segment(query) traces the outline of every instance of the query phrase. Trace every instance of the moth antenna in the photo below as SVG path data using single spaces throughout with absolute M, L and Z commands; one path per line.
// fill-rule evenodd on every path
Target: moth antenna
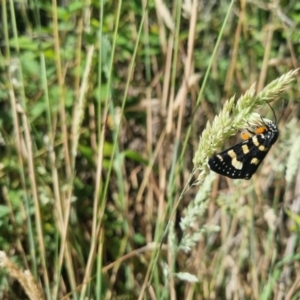
M 265 101 L 268 105 L 272 111 L 274 116 L 275 124 L 279 124 L 278 123 L 282 115 L 282 112 L 280 117 L 277 123 L 277 118 L 273 108 L 272 107 L 268 101 Z M 283 110 L 282 111 L 283 113 Z

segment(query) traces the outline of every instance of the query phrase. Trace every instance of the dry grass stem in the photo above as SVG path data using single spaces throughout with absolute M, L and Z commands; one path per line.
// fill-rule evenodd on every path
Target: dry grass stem
M 5 252 L 1 251 L 0 252 L 0 266 L 7 271 L 8 275 L 17 280 L 23 288 L 30 300 L 41 300 L 45 299 L 44 294 L 38 283 L 37 283 L 35 279 L 32 275 L 28 270 L 24 271 L 22 271 L 6 256 Z

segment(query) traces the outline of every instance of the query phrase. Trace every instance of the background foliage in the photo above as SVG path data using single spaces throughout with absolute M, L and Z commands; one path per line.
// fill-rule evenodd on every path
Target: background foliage
M 193 169 L 193 158 L 198 148 L 199 138 L 206 125 L 222 110 L 226 99 L 244 94 L 255 81 L 257 94 L 270 82 L 299 65 L 299 17 L 300 3 L 296 1 L 167 1 L 148 2 L 144 1 L 1 1 L 0 155 L 1 159 L 0 237 L 1 253 L 0 294 L 2 299 L 40 299 L 42 293 L 46 299 L 176 299 L 298 299 L 300 279 L 299 268 L 299 223 L 300 193 L 299 144 L 300 138 L 298 77 L 272 105 L 275 117 L 268 105 L 262 105 L 255 111 L 264 117 L 279 120 L 280 137 L 251 181 L 230 180 L 210 173 L 201 185 L 185 189 Z M 170 218 L 170 233 L 158 250 L 158 244 Z M 224 148 L 237 142 L 238 137 L 227 139 Z M 34 277 L 27 281 L 22 270 L 29 270 Z M 178 208 L 175 204 L 181 193 L 182 199 Z M 176 215 L 171 214 L 175 205 Z

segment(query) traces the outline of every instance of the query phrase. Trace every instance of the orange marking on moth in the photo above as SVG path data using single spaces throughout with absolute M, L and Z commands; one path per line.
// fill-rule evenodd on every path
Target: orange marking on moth
M 264 126 L 260 127 L 258 127 L 255 129 L 255 133 L 258 134 L 265 133 L 263 132 L 267 131 L 267 128 Z
M 241 133 L 241 137 L 243 140 L 247 140 L 251 138 L 252 137 L 248 134 L 250 133 L 244 132 Z

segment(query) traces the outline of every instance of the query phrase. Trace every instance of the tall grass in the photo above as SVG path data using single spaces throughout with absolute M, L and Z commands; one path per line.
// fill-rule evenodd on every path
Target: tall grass
M 299 195 L 299 94 L 297 86 L 298 48 L 297 5 L 287 7 L 232 1 L 218 3 L 197 1 L 113 2 L 2 2 L 0 106 L 1 133 L 0 140 L 1 171 L 0 297 L 4 299 L 149 299 L 297 299 L 299 295 L 298 253 Z M 231 180 L 210 172 L 206 164 L 207 158 L 220 149 L 236 143 L 233 137 L 241 129 L 255 124 L 260 117 L 275 118 L 266 102 L 270 102 L 279 122 L 280 137 L 251 181 Z

